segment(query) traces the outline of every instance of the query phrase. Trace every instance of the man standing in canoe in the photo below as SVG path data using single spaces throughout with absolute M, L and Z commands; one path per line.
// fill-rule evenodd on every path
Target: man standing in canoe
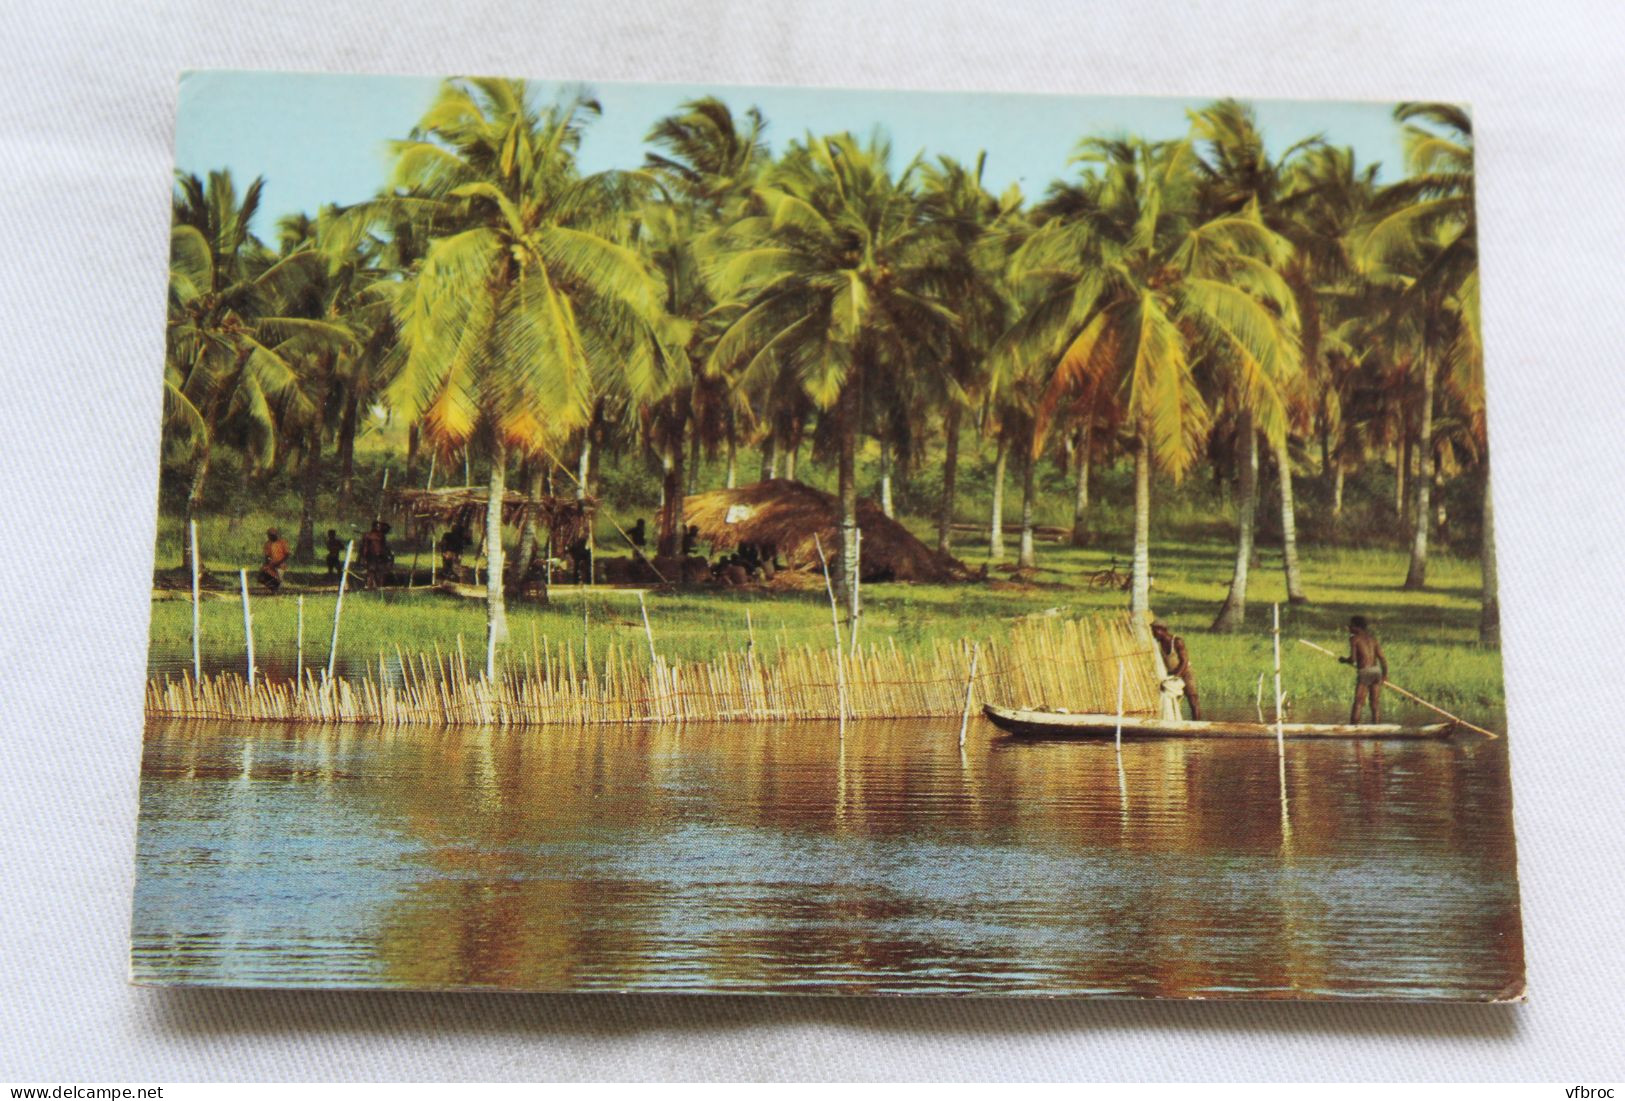
M 1369 698 L 1372 723 L 1381 723 L 1380 708 L 1381 687 L 1388 674 L 1388 664 L 1378 639 L 1370 630 L 1366 618 L 1360 614 L 1350 617 L 1348 627 L 1350 646 L 1350 655 L 1337 659 L 1343 663 L 1353 665 L 1357 673 L 1355 693 L 1349 721 L 1353 724 L 1359 724 L 1363 702 Z
M 1161 650 L 1169 677 L 1179 677 L 1184 683 L 1183 693 L 1190 705 L 1192 721 L 1200 720 L 1198 689 L 1186 647 L 1182 637 L 1175 636 L 1161 620 L 1152 622 L 1151 631 Z

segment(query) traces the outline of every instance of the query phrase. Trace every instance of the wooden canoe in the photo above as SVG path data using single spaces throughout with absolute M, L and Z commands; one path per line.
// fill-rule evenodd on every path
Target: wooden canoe
M 983 706 L 984 715 L 996 726 L 1015 736 L 1049 738 L 1114 738 L 1120 721 L 1116 715 L 1019 709 L 988 703 Z M 1124 739 L 1180 737 L 1195 738 L 1276 738 L 1275 724 L 1238 721 L 1197 721 L 1160 719 L 1125 715 L 1120 722 Z M 1416 726 L 1393 724 L 1333 724 L 1283 723 L 1281 731 L 1284 738 L 1407 739 L 1438 739 L 1451 737 L 1457 724 L 1444 723 Z

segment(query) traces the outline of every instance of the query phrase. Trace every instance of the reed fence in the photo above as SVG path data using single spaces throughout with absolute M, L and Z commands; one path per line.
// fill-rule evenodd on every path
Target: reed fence
M 901 650 L 889 639 L 852 651 L 791 645 L 785 637 L 766 648 L 754 644 L 711 661 L 674 661 L 643 647 L 611 644 L 594 649 L 568 640 L 533 640 L 529 650 L 506 647 L 492 677 L 470 669 L 460 642 L 454 653 L 381 653 L 365 675 L 329 677 L 308 668 L 292 679 L 250 678 L 234 672 L 149 679 L 145 709 L 153 717 L 213 720 L 450 726 L 457 725 L 531 726 L 663 722 L 830 720 L 847 719 L 957 717 L 980 701 L 1097 712 L 1117 711 L 1119 667 L 1123 670 L 1123 713 L 1155 716 L 1159 705 L 1159 670 L 1153 641 L 1134 632 L 1126 618 L 1042 619 L 1018 621 L 1003 638 L 981 641 L 974 665 L 972 640 L 937 642 L 917 651 Z

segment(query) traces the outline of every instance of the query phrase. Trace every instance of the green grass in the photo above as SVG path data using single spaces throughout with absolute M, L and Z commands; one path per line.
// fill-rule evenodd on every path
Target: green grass
M 1310 606 L 1282 606 L 1283 678 L 1297 719 L 1329 719 L 1345 713 L 1353 672 L 1295 643 L 1302 636 L 1341 653 L 1349 614 L 1370 616 L 1384 643 L 1395 681 L 1442 705 L 1494 726 L 1504 707 L 1499 652 L 1476 644 L 1479 575 L 1476 562 L 1440 555 L 1430 561 L 1428 591 L 1402 591 L 1405 557 L 1399 549 L 1304 548 L 1302 555 Z M 1165 523 L 1153 540 L 1154 610 L 1187 640 L 1206 707 L 1215 714 L 1251 715 L 1258 676 L 1271 670 L 1270 604 L 1285 598 L 1278 553 L 1269 548 L 1253 574 L 1246 632 L 1216 636 L 1206 631 L 1226 591 L 1233 552 L 1220 524 L 1185 524 L 1186 534 Z M 916 647 L 938 638 L 996 638 L 1014 617 L 1053 610 L 1069 615 L 1121 610 L 1124 594 L 1090 591 L 1086 578 L 1127 546 L 1078 549 L 1041 541 L 1038 573 L 1030 586 L 874 584 L 866 587 L 863 639 Z M 647 601 L 658 647 L 668 656 L 700 659 L 744 645 L 748 608 L 759 644 L 828 645 L 832 637 L 827 600 L 822 590 L 800 592 L 691 591 L 650 593 Z M 376 661 L 379 650 L 455 650 L 459 634 L 473 661 L 484 643 L 484 605 L 428 591 L 351 592 L 346 596 L 340 650 L 345 662 Z M 511 645 L 528 652 L 532 638 L 581 641 L 583 602 L 595 654 L 611 641 L 641 653 L 646 645 L 635 594 L 561 587 L 550 605 L 510 604 Z M 321 566 L 295 568 L 287 589 L 275 598 L 255 591 L 253 606 L 258 661 L 268 669 L 293 662 L 297 589 L 321 579 Z M 268 514 L 251 510 L 235 524 L 213 515 L 200 523 L 203 560 L 221 586 L 235 588 L 235 568 L 257 564 Z M 210 663 L 239 664 L 244 655 L 241 609 L 236 600 L 207 600 L 202 608 L 204 654 Z M 153 603 L 151 657 L 156 668 L 190 660 L 190 605 L 181 599 Z M 332 593 L 310 592 L 305 599 L 306 661 L 324 661 L 334 602 Z M 181 522 L 168 515 L 160 521 L 158 564 L 172 569 L 179 556 Z M 982 561 L 986 542 L 965 537 L 957 549 L 972 564 Z M 1427 714 L 1390 696 L 1385 702 L 1396 717 L 1417 718 Z M 397 565 L 404 570 L 412 556 L 397 550 Z M 1012 532 L 1006 561 L 1014 562 L 1015 542 Z M 924 536 L 930 523 L 909 521 Z M 428 556 L 423 555 L 419 573 L 426 580 Z

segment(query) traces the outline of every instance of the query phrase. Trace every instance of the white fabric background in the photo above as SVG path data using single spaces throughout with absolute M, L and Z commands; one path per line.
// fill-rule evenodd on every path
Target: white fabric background
M 671 1077 L 1622 1079 L 1625 1071 L 1621 1026 L 1622 806 L 1619 701 L 1590 687 L 1621 667 L 1603 646 L 1620 611 L 1622 448 L 1615 434 L 1621 395 L 1625 25 L 1617 3 L 1226 2 L 793 3 L 600 0 L 579 3 L 305 0 L 8 0 L 0 14 L 5 93 L 0 99 L 0 498 L 7 527 L 0 535 L 0 781 L 0 953 L 0 1080 Z M 1481 183 L 1482 247 L 1514 766 L 1532 1001 L 1520 1008 L 404 995 L 156 991 L 125 986 L 148 579 L 152 539 L 172 118 L 179 69 L 242 67 L 1061 92 L 1467 100 L 1475 106 Z

